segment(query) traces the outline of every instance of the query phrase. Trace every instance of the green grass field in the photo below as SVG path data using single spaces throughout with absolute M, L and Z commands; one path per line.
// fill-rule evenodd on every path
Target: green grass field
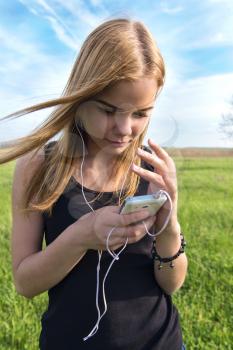
M 232 300 L 233 290 L 233 164 L 233 158 L 175 158 L 177 169 L 179 188 L 179 218 L 187 243 L 187 254 L 189 262 L 188 275 L 182 288 L 173 295 L 173 301 L 179 310 L 185 344 L 188 350 L 228 350 L 233 349 L 233 304 Z M 11 214 L 11 187 L 14 162 L 0 167 L 0 239 L 1 253 L 0 276 L 0 291 L 1 295 L 0 304 L 1 321 L 0 326 L 0 350 L 38 350 L 38 341 L 40 330 L 40 318 L 47 305 L 47 294 L 43 293 L 32 300 L 28 300 L 16 294 L 12 281 L 10 249 Z

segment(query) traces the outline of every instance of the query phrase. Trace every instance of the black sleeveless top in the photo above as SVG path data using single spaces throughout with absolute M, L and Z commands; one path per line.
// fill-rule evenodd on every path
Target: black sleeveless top
M 128 244 L 120 255 L 118 260 L 113 263 L 105 282 L 105 294 L 107 306 L 107 311 L 100 321 L 97 333 L 85 341 L 82 340 L 91 332 L 97 321 L 98 317 L 96 305 L 96 272 L 98 261 L 98 250 L 88 250 L 84 256 L 62 281 L 48 290 L 49 303 L 47 310 L 42 314 L 41 323 L 42 327 L 39 340 L 40 350 L 182 350 L 182 336 L 178 311 L 172 302 L 172 298 L 163 291 L 157 283 L 154 274 L 151 252 L 153 238 L 147 234 L 139 242 Z M 72 176 L 65 190 L 54 205 L 51 218 L 45 212 L 43 215 L 46 246 L 59 236 L 59 234 L 90 210 L 83 198 L 80 184 Z M 101 314 L 104 310 L 104 306 L 102 289 L 103 279 L 109 266 L 113 259 L 107 251 L 103 251 L 100 265 L 99 292 L 99 306 Z M 105 192 L 102 197 L 91 204 L 94 210 L 107 205 L 118 205 L 117 199 L 112 192 Z M 146 194 L 148 184 L 145 180 L 141 179 L 136 195 Z M 84 187 L 85 194 L 88 202 L 96 196 L 97 192 Z M 142 166 L 147 169 L 154 170 L 150 165 L 142 161 Z M 46 145 L 46 155 L 51 145 L 57 141 L 53 141 Z M 147 146 L 142 147 L 151 153 Z M 121 247 L 114 252 L 118 252 L 123 248 Z

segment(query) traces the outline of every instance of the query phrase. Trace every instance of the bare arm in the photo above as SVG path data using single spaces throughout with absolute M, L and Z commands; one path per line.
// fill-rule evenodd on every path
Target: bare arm
M 61 281 L 69 272 L 82 258 L 85 254 L 87 249 L 82 247 L 82 234 L 85 228 L 83 223 L 77 221 L 65 229 L 52 243 L 42 250 L 43 234 L 43 220 L 41 212 L 37 211 L 30 212 L 27 218 L 20 212 L 20 200 L 24 194 L 25 188 L 38 167 L 44 160 L 44 156 L 36 156 L 32 162 L 30 159 L 31 154 L 24 156 L 17 160 L 13 178 L 12 195 L 12 227 L 11 246 L 12 262 L 13 278 L 16 290 L 20 294 L 28 298 L 31 298 L 49 289 Z M 30 167 L 27 166 L 30 160 Z
M 169 223 L 166 228 L 156 239 L 156 250 L 161 257 L 169 257 L 175 255 L 179 249 L 181 244 L 180 233 L 180 226 L 177 219 L 178 195 L 176 168 L 175 162 L 173 160 L 164 149 L 163 149 L 151 139 L 149 139 L 149 145 L 152 149 L 152 153 L 138 149 L 138 155 L 153 167 L 153 171 L 138 167 L 133 166 L 132 170 L 137 174 L 149 182 L 147 194 L 152 193 L 156 193 L 159 189 L 163 189 L 168 193 L 171 200 L 169 207 L 165 204 L 156 215 L 155 232 L 158 232 L 161 225 L 167 217 L 169 208 L 172 207 L 171 216 Z M 154 263 L 154 272 L 156 280 L 161 287 L 167 294 L 171 294 L 181 287 L 185 279 L 188 262 L 185 254 L 183 252 L 174 262 L 175 268 L 170 268 L 169 263 L 165 263 L 162 269 L 158 270 L 159 261 Z
M 180 288 L 184 282 L 187 271 L 188 262 L 185 253 L 182 253 L 178 258 L 174 260 L 175 268 L 170 268 L 169 263 L 163 263 L 163 267 L 159 270 L 158 267 L 160 262 L 154 262 L 154 269 L 155 277 L 158 283 L 165 292 L 170 295 Z M 156 239 L 156 249 L 158 253 L 161 257 L 167 257 L 175 255 L 179 249 L 181 244 L 180 233 L 180 225 L 177 223 L 170 227 L 161 233 Z
M 18 288 L 18 293 L 28 298 L 32 298 L 37 295 L 51 288 L 61 281 L 73 268 L 82 258 L 85 255 L 86 251 L 82 244 L 83 239 L 82 237 L 83 233 L 86 229 L 81 221 L 79 221 L 65 229 L 56 239 L 43 250 L 35 253 L 29 256 L 22 261 L 16 271 L 16 277 Z
M 148 217 L 148 213 L 143 211 L 122 216 L 118 213 L 119 209 L 117 206 L 109 206 L 98 209 L 95 213 L 88 213 L 83 216 L 65 229 L 56 239 L 42 251 L 43 231 L 43 218 L 41 212 L 37 211 L 30 212 L 29 217 L 25 217 L 19 209 L 19 204 L 24 192 L 25 187 L 35 172 L 42 159 L 38 159 L 30 162 L 29 174 L 26 170 L 29 159 L 25 156 L 17 162 L 13 180 L 12 203 L 13 224 L 12 231 L 12 262 L 14 282 L 18 293 L 28 298 L 32 298 L 37 295 L 53 287 L 66 277 L 69 272 L 78 264 L 85 254 L 88 249 L 106 249 L 106 243 L 107 235 L 111 228 L 119 225 L 118 234 L 115 234 L 110 243 L 110 249 L 116 249 L 122 246 L 125 242 L 125 226 L 144 219 L 148 225 L 153 225 L 154 218 Z M 137 225 L 133 228 L 131 227 L 127 230 L 132 233 L 130 240 L 133 243 L 141 238 L 142 232 L 142 227 Z

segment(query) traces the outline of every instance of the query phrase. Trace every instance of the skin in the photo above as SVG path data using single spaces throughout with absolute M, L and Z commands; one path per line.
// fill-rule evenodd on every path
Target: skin
M 164 189 L 170 196 L 172 204 L 172 210 L 170 219 L 167 225 L 156 238 L 156 250 L 161 257 L 171 257 L 177 253 L 181 244 L 181 237 L 180 239 L 181 228 L 177 216 L 177 209 L 178 195 L 176 171 L 175 163 L 165 150 L 164 150 L 152 140 L 150 138 L 148 143 L 152 150 L 152 154 L 138 149 L 138 155 L 147 162 L 153 166 L 156 171 L 152 172 L 144 169 L 140 167 L 136 167 L 134 163 L 132 166 L 132 170 L 145 180 L 149 181 L 148 194 L 158 191 L 160 189 Z M 187 271 L 188 263 L 187 258 L 185 253 L 182 253 L 174 262 L 175 268 L 171 269 L 168 263 L 163 263 L 163 268 L 159 270 L 159 262 L 154 262 L 154 271 L 156 280 L 165 292 L 170 295 L 179 289 L 184 282 Z M 154 224 L 155 232 L 159 232 L 167 216 L 170 209 L 170 207 L 168 200 L 163 207 L 159 211 L 156 215 L 156 220 Z
M 120 214 L 118 206 L 105 206 L 95 211 L 87 213 L 64 230 L 55 241 L 43 250 L 23 258 L 18 256 L 14 269 L 14 273 L 18 292 L 26 297 L 30 298 L 52 287 L 62 280 L 69 272 L 82 258 L 88 249 L 106 249 L 106 238 L 111 228 L 116 227 L 112 238 L 111 249 L 116 249 L 124 244 L 127 236 L 130 244 L 139 241 L 146 233 L 141 221 L 146 223 L 147 227 L 151 227 L 155 219 L 156 232 L 169 208 L 163 207 L 155 217 L 148 217 L 148 212 L 136 212 L 129 214 Z M 123 108 L 125 113 L 108 116 L 103 113 L 93 113 L 93 105 L 82 106 L 82 114 L 84 126 L 89 136 L 85 161 L 86 170 L 91 172 L 86 174 L 93 175 L 93 171 L 101 175 L 107 166 L 111 166 L 111 161 L 125 149 L 113 147 L 105 138 L 131 141 L 140 135 L 149 122 L 150 117 L 137 118 L 133 112 L 141 108 L 151 106 L 157 91 L 156 81 L 149 79 L 143 79 L 133 83 L 121 82 L 98 96 L 119 107 Z M 159 254 L 163 257 L 175 255 L 180 246 L 180 226 L 177 219 L 177 186 L 175 166 L 174 162 L 162 148 L 150 141 L 149 144 L 154 154 L 143 153 L 139 155 L 155 167 L 157 171 L 148 171 L 144 169 L 132 167 L 131 171 L 135 171 L 140 176 L 149 181 L 149 191 L 153 192 L 160 188 L 165 189 L 171 196 L 173 207 L 172 216 L 167 226 L 156 239 L 156 247 Z M 175 261 L 175 269 L 164 266 L 162 270 L 157 269 L 156 263 L 154 263 L 155 270 L 154 274 L 158 284 L 167 294 L 171 294 L 181 286 L 185 278 L 187 267 L 186 254 L 181 254 Z M 24 171 L 25 162 L 20 171 Z M 89 176 L 84 176 L 86 182 Z M 132 113 L 125 110 L 130 108 Z M 109 182 L 104 182 L 104 187 Z
M 111 161 L 128 147 L 129 143 L 143 132 L 150 119 L 150 112 L 146 112 L 144 116 L 139 118 L 137 112 L 142 109 L 153 106 L 158 89 L 156 81 L 145 77 L 135 82 L 122 81 L 117 83 L 109 89 L 94 97 L 121 108 L 120 112 L 108 115 L 103 110 L 113 110 L 95 102 L 85 102 L 79 111 L 83 125 L 89 136 L 87 144 L 87 154 L 86 154 L 83 172 L 86 180 L 92 177 L 97 178 L 99 173 L 103 177 L 103 168 L 107 175 L 111 165 Z M 159 255 L 163 257 L 173 256 L 179 250 L 181 241 L 180 236 L 180 226 L 177 216 L 177 207 L 178 195 L 176 171 L 175 163 L 165 150 L 164 150 L 151 139 L 148 143 L 153 153 L 151 154 L 145 151 L 138 149 L 138 155 L 148 163 L 154 167 L 155 171 L 146 170 L 133 164 L 130 171 L 133 171 L 149 182 L 148 194 L 163 189 L 169 193 L 172 203 L 172 213 L 167 226 L 156 239 L 156 245 Z M 185 254 L 183 253 L 174 261 L 176 268 L 172 269 L 165 262 L 163 270 L 157 270 L 158 263 L 155 263 L 155 276 L 158 282 L 167 294 L 171 294 L 183 284 L 187 270 L 187 259 Z M 170 209 L 168 200 L 165 205 L 160 209 L 156 216 L 155 227 L 155 232 L 158 232 L 166 219 L 169 209 Z M 112 140 L 118 140 L 130 142 L 122 147 L 115 147 L 105 139 Z
M 117 156 L 127 148 L 132 140 L 140 136 L 149 122 L 151 111 L 140 111 L 145 108 L 153 107 L 158 88 L 157 83 L 154 79 L 144 77 L 136 82 L 122 81 L 118 82 L 111 88 L 95 96 L 95 99 L 99 99 L 117 107 L 122 110 L 114 112 L 114 110 L 98 102 L 89 101 L 84 103 L 79 111 L 83 125 L 89 136 L 87 144 L 87 153 L 83 167 L 83 174 L 87 184 L 89 179 L 93 179 L 96 185 L 101 178 L 105 183 L 109 182 L 108 178 L 111 168 L 111 163 L 114 159 Z M 152 155 L 145 151 L 138 149 L 138 155 L 156 169 L 156 173 L 141 168 L 137 168 L 135 164 L 130 169 L 149 182 L 149 188 L 148 193 L 152 193 L 162 188 L 166 190 L 170 195 L 172 200 L 173 208 L 172 216 L 169 224 L 177 225 L 177 191 L 176 170 L 174 162 L 165 151 L 150 139 L 149 145 L 154 153 Z M 168 212 L 168 204 L 167 202 L 157 215 L 157 227 L 164 222 Z M 105 139 L 112 140 L 121 140 L 129 142 L 122 147 L 114 147 Z M 108 114 L 104 111 L 113 111 L 114 113 Z
M 172 207 L 173 207 L 169 225 L 178 226 L 177 214 L 178 190 L 177 186 L 176 167 L 173 159 L 169 156 L 167 152 L 163 149 L 151 139 L 149 138 L 148 143 L 153 153 L 151 154 L 147 152 L 140 149 L 137 150 L 137 154 L 145 161 L 153 166 L 155 170 L 154 172 L 144 169 L 133 164 L 131 169 L 140 176 L 149 182 L 149 185 L 147 194 L 155 193 L 160 189 L 162 189 L 169 193 L 172 203 Z M 156 225 L 158 229 L 156 231 L 157 233 L 162 224 L 165 220 L 167 215 L 170 208 L 168 200 L 161 209 L 157 215 L 157 220 Z
M 108 115 L 105 111 L 114 112 L 113 108 L 110 108 L 100 103 L 90 101 L 83 103 L 78 112 L 84 127 L 89 136 L 87 147 L 88 153 L 86 158 L 88 167 L 98 172 L 111 163 L 111 161 L 128 147 L 130 142 L 141 134 L 149 122 L 151 111 L 136 113 L 138 110 L 149 107 L 153 107 L 157 91 L 157 82 L 153 79 L 143 78 L 135 82 L 123 81 L 117 83 L 112 87 L 105 91 L 95 96 L 95 99 L 101 99 L 119 108 L 116 112 Z M 129 142 L 122 147 L 114 147 L 106 139 L 113 141 L 119 140 Z

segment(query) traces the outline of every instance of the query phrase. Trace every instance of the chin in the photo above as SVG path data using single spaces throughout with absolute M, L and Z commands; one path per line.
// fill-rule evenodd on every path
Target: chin
M 130 146 L 131 142 L 131 141 L 125 144 L 120 146 L 112 144 L 108 141 L 104 139 L 93 140 L 95 144 L 95 145 L 99 152 L 102 152 L 106 154 L 113 155 L 118 155 L 122 153 Z

